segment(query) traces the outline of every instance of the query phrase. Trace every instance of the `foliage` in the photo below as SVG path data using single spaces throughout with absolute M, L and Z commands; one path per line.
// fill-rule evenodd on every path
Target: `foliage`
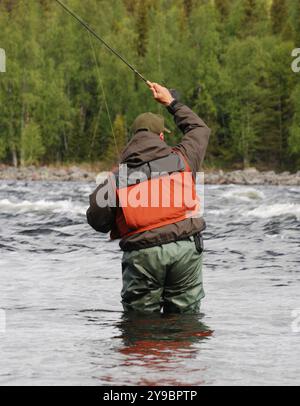
M 255 165 L 259 167 L 298 169 L 300 160 L 300 111 L 299 76 L 291 71 L 291 50 L 300 47 L 300 0 L 85 0 L 64 0 L 109 43 L 140 70 L 149 79 L 179 90 L 183 101 L 196 111 L 213 130 L 207 157 L 208 164 L 229 167 Z M 0 47 L 5 49 L 7 57 L 7 72 L 0 75 L 0 158 L 3 162 L 28 164 L 37 163 L 103 161 L 110 165 L 118 159 L 117 149 L 121 150 L 130 136 L 129 128 L 135 117 L 146 110 L 165 114 L 168 127 L 172 126 L 172 117 L 161 106 L 154 102 L 146 86 L 120 61 L 86 32 L 52 0 L 0 0 Z M 172 142 L 178 141 L 181 135 L 176 130 Z
M 21 158 L 22 164 L 29 165 L 36 164 L 45 151 L 42 141 L 40 127 L 35 123 L 30 123 L 24 127 L 21 137 Z

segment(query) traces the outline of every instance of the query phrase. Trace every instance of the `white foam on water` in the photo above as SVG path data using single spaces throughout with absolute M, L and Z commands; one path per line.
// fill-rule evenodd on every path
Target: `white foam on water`
M 295 193 L 299 193 L 300 195 L 300 188 L 292 188 L 288 190 L 290 191 L 289 192 Z
M 29 186 L 15 184 L 11 184 L 1 183 L 0 186 L 0 191 L 9 190 L 7 191 L 14 192 L 24 192 L 24 193 L 29 191 Z
M 62 213 L 85 214 L 86 207 L 80 206 L 76 204 L 69 200 L 55 201 L 51 201 L 41 200 L 34 202 L 29 201 L 13 202 L 7 199 L 3 199 L 5 200 L 0 200 L 0 211 L 5 211 L 12 212 L 10 211 L 19 212 L 45 212 Z
M 283 204 L 277 203 L 279 204 L 267 205 L 262 205 L 257 207 L 257 208 L 250 210 L 243 214 L 246 216 L 251 216 L 259 218 L 269 218 L 281 216 L 291 215 L 296 216 L 299 221 L 300 217 L 300 204 L 296 204 L 290 203 Z
M 234 199 L 247 202 L 255 200 L 261 200 L 265 199 L 265 194 L 261 191 L 254 188 L 248 188 L 242 187 L 244 188 L 236 188 L 226 191 L 222 193 L 222 197 L 229 199 Z
M 6 190 L 10 187 L 8 185 L 4 183 L 5 184 L 0 184 L 0 191 L 2 190 Z
M 232 210 L 230 209 L 219 209 L 221 210 L 215 209 L 210 209 L 208 208 L 204 210 L 204 216 L 205 214 L 206 213 L 213 216 L 219 216 L 226 215 Z
M 96 189 L 96 182 L 95 185 L 86 185 L 79 187 L 79 191 L 83 193 L 90 194 Z

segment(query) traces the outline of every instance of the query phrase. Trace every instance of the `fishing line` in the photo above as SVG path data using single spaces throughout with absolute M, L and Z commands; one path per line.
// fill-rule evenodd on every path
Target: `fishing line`
M 120 153 L 113 125 L 109 108 L 105 91 L 103 83 L 100 72 L 100 68 L 97 57 L 96 53 L 91 34 L 89 34 L 89 38 L 91 47 L 95 61 L 96 68 L 98 77 L 98 80 L 102 91 L 103 97 L 104 102 L 108 117 L 110 124 L 111 129 L 113 136 L 116 149 L 119 158 L 120 160 Z
M 148 80 L 132 65 L 121 55 L 114 49 L 95 32 L 85 21 L 72 10 L 61 1 L 59 0 L 55 0 L 63 9 L 77 21 L 97 39 L 112 53 L 116 56 L 124 63 L 142 80 L 148 85 Z

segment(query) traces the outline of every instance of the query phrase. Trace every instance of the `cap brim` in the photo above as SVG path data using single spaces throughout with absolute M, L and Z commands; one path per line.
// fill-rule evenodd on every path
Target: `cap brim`
M 164 128 L 164 132 L 169 133 L 167 134 L 171 134 L 171 130 L 167 129 L 169 128 Z

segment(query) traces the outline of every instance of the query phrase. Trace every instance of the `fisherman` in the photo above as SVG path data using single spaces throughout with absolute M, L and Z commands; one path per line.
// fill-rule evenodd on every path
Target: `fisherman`
M 184 135 L 181 142 L 173 148 L 167 145 L 164 140 L 165 124 L 162 116 L 146 112 L 135 119 L 132 127 L 133 137 L 122 153 L 121 164 L 127 168 L 127 184 L 119 180 L 119 173 L 115 174 L 116 184 L 117 207 L 99 205 L 99 195 L 108 182 L 102 183 L 90 197 L 90 206 L 87 212 L 88 223 L 98 232 L 106 233 L 111 232 L 111 239 L 121 239 L 120 246 L 123 251 L 122 268 L 123 287 L 121 296 L 124 312 L 152 313 L 164 311 L 164 313 L 199 313 L 201 300 L 204 296 L 202 273 L 203 242 L 201 233 L 205 228 L 205 223 L 202 217 L 197 216 L 199 201 L 189 205 L 185 202 L 179 205 L 175 204 L 175 187 L 167 186 L 167 176 L 171 177 L 174 185 L 178 182 L 182 182 L 181 189 L 195 189 L 195 177 L 202 164 L 209 141 L 210 130 L 202 120 L 192 110 L 175 99 L 170 91 L 159 84 L 147 82 L 155 100 L 165 106 L 170 114 L 174 116 L 175 123 Z M 146 208 L 123 201 L 130 191 L 147 192 L 161 181 L 163 191 L 169 194 L 169 206 L 160 203 Z M 132 181 L 130 174 L 134 172 L 142 173 L 142 181 Z

